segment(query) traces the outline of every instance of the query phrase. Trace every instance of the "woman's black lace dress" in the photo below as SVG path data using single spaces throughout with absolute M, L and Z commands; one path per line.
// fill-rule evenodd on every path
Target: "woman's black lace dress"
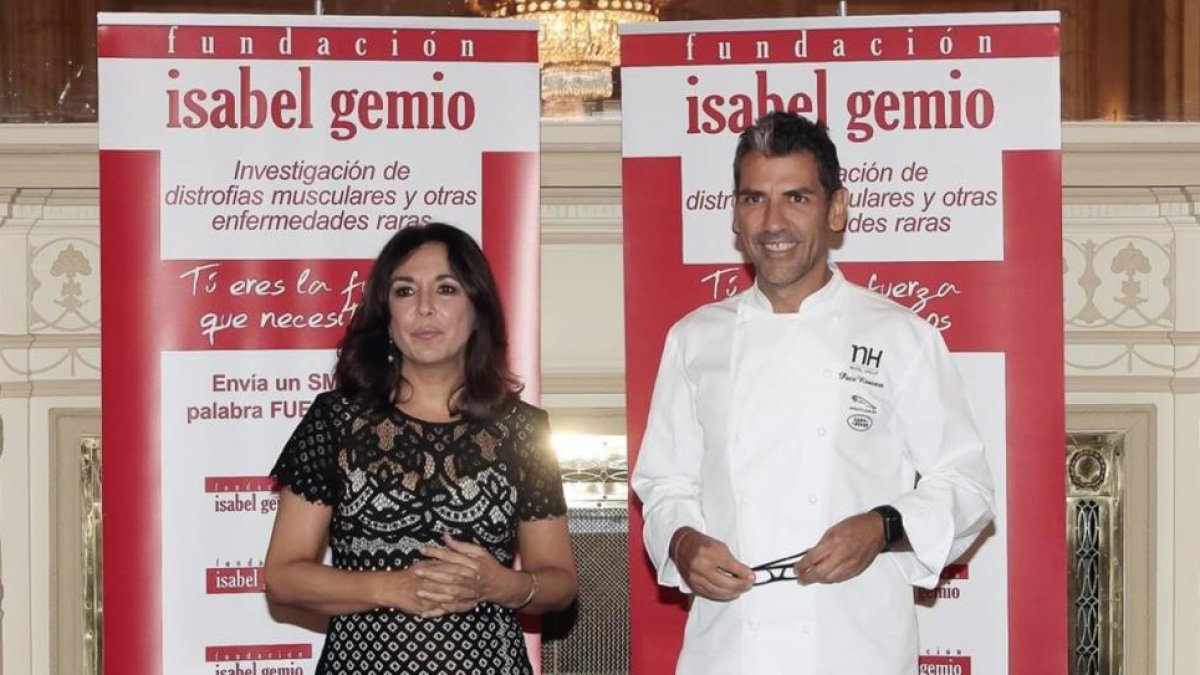
M 426 422 L 397 411 L 369 412 L 339 391 L 319 395 L 285 447 L 271 474 L 281 483 L 309 501 L 333 506 L 329 537 L 333 566 L 345 570 L 399 570 L 420 559 L 419 545 L 441 545 L 442 532 L 486 547 L 503 565 L 512 565 L 518 521 L 556 517 L 566 513 L 557 462 L 550 449 L 547 413 L 528 404 L 517 403 L 507 413 L 492 421 Z M 316 675 L 389 675 L 395 673 L 522 674 L 531 672 L 521 630 L 513 610 L 483 602 L 471 612 L 427 620 L 392 609 L 332 617 Z

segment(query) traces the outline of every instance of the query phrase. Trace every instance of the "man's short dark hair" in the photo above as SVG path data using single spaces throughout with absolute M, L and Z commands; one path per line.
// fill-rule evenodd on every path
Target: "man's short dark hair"
M 808 153 L 816 159 L 820 183 L 829 196 L 842 187 L 837 149 L 829 135 L 827 126 L 821 122 L 815 122 L 794 113 L 773 112 L 759 118 L 755 123 L 740 134 L 733 164 L 735 190 L 740 187 L 741 163 L 745 156 L 755 151 L 767 157 L 779 157 L 793 154 Z

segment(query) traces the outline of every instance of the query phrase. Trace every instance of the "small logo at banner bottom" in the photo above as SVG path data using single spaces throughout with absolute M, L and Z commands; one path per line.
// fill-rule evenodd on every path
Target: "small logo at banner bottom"
M 937 601 L 944 600 L 950 601 L 959 599 L 962 594 L 961 589 L 946 584 L 942 584 L 933 589 L 928 589 L 920 588 L 916 589 L 916 599 L 917 603 L 923 606 L 933 606 Z
M 955 564 L 947 565 L 941 573 L 940 578 L 944 580 L 962 580 L 969 579 L 969 565 L 965 564 Z
M 273 514 L 278 508 L 278 485 L 274 479 L 268 476 L 211 476 L 205 478 L 205 492 L 213 495 L 213 511 L 217 513 L 248 513 Z
M 957 600 L 962 593 L 962 589 L 970 586 L 965 584 L 960 587 L 950 583 L 955 581 L 970 580 L 968 564 L 953 564 L 945 567 L 940 575 L 941 583 L 933 589 L 926 589 L 920 588 L 916 589 L 916 598 L 918 603 L 927 606 L 932 606 L 937 600 Z
M 918 671 L 919 675 L 971 675 L 971 661 L 969 656 L 946 656 L 924 655 L 919 657 L 919 666 Z
M 205 492 L 211 493 L 252 492 L 271 492 L 279 489 L 275 479 L 269 476 L 210 476 L 205 478 Z
M 227 645 L 219 646 L 209 646 L 205 648 L 205 661 L 218 664 L 213 675 L 305 675 L 305 668 L 295 662 L 301 660 L 311 660 L 313 651 L 311 643 L 291 644 Z M 289 663 L 276 663 L 262 664 L 263 661 L 273 662 L 286 661 Z
M 228 567 L 208 568 L 206 572 L 206 594 L 254 593 L 265 591 L 263 569 L 260 565 L 253 567 Z

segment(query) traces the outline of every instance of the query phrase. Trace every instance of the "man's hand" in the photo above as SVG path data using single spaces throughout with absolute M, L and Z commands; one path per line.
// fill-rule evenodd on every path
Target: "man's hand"
M 684 580 L 696 595 L 712 600 L 725 602 L 733 600 L 752 588 L 754 571 L 733 557 L 725 544 L 692 528 L 679 528 L 670 540 L 673 559 Z
M 829 528 L 818 542 L 794 567 L 799 582 L 803 584 L 816 583 L 839 583 L 857 576 L 867 568 L 884 548 L 886 541 L 882 516 L 872 511 L 847 518 Z

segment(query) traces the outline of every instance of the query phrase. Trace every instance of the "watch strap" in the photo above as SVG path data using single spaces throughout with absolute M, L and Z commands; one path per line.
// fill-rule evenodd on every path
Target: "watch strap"
M 885 542 L 884 551 L 887 551 L 904 537 L 904 531 L 902 517 L 899 511 L 891 505 L 882 505 L 872 509 L 871 511 L 878 514 L 882 517 L 884 526 Z

